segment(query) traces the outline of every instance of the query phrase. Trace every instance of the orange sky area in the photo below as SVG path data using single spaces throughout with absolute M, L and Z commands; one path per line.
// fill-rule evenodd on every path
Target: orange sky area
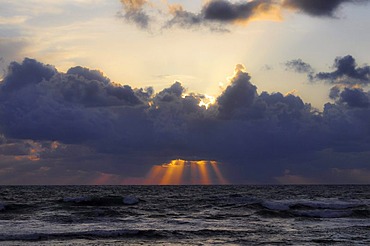
M 156 165 L 152 167 L 146 179 L 145 184 L 150 185 L 181 185 L 186 184 L 193 185 L 198 184 L 202 185 L 219 184 L 227 184 L 228 182 L 223 176 L 218 166 L 217 162 L 213 161 L 203 161 L 205 160 L 197 161 L 173 160 L 170 163 L 161 165 Z

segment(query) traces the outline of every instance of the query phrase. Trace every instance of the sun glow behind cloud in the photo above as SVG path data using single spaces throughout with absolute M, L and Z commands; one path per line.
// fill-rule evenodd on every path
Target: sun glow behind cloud
M 201 107 L 204 106 L 207 110 L 208 108 L 208 107 L 216 102 L 216 98 L 212 96 L 206 95 L 204 95 L 204 99 L 203 97 L 198 105 Z
M 167 164 L 157 165 L 153 166 L 150 171 L 147 177 L 145 184 L 152 185 L 179 185 L 188 184 L 192 185 L 199 184 L 203 185 L 220 184 L 228 184 L 227 180 L 223 176 L 218 166 L 219 164 L 215 161 L 208 161 L 204 160 L 194 161 L 188 161 L 179 159 L 177 160 L 173 160 Z

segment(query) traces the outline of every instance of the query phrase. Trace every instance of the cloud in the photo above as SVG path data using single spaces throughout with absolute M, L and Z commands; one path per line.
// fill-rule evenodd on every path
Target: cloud
M 167 22 L 166 27 L 178 26 L 187 28 L 195 26 L 206 26 L 211 28 L 211 30 L 226 30 L 221 26 L 225 24 L 245 23 L 251 20 L 260 18 L 267 19 L 280 19 L 278 8 L 274 1 L 268 0 L 256 0 L 244 3 L 242 2 L 238 3 L 234 3 L 224 0 L 212 0 L 214 1 L 209 1 L 203 5 L 201 11 L 197 14 L 184 10 L 181 5 L 174 5 L 170 6 L 170 12 L 173 17 Z
M 291 70 L 298 73 L 306 73 L 308 74 L 313 73 L 313 69 L 310 64 L 306 63 L 300 59 L 297 59 L 286 62 L 285 65 L 287 70 Z
M 339 101 L 337 102 L 343 103 L 351 107 L 365 108 L 369 107 L 370 99 L 369 94 L 364 92 L 361 88 L 344 88 L 344 90 L 338 94 L 339 95 L 335 98 Z
M 151 167 L 179 159 L 190 161 L 210 160 L 222 163 L 221 168 L 226 178 L 236 183 L 306 182 L 312 180 L 319 182 L 336 182 L 337 178 L 330 170 L 367 170 L 368 155 L 364 154 L 370 147 L 370 133 L 368 124 L 370 120 L 369 93 L 359 88 L 341 88 L 332 95 L 334 102 L 326 104 L 323 112 L 318 112 L 296 95 L 264 92 L 260 93 L 242 64 L 238 65 L 226 88 L 208 108 L 200 106 L 206 95 L 189 92 L 178 82 L 156 93 L 151 88 L 145 89 L 116 84 L 99 71 L 81 67 L 70 68 L 66 73 L 58 72 L 55 67 L 27 58 L 21 63 L 11 62 L 7 73 L 0 85 L 0 157 L 0 175 L 3 183 L 20 183 L 26 180 L 31 183 L 91 183 L 109 179 L 116 184 L 142 179 Z M 328 154 L 317 155 L 328 149 L 342 156 L 357 156 L 356 162 L 339 162 Z M 327 173 L 324 178 L 314 177 L 315 173 Z
M 150 19 L 149 15 L 145 13 L 144 8 L 148 3 L 148 1 L 146 0 L 119 0 L 122 4 L 124 11 L 124 13 L 119 13 L 119 16 L 123 17 L 127 22 L 130 22 L 135 24 L 140 28 L 145 29 L 149 28 L 149 25 Z
M 34 60 L 26 58 L 21 65 L 16 62 L 12 62 L 8 68 L 7 74 L 2 83 L 1 89 L 4 91 L 13 91 L 25 86 L 39 83 L 43 80 L 49 80 L 56 72 L 55 68 L 47 65 L 46 66 Z
M 311 81 L 315 80 L 314 79 L 314 70 L 311 66 L 310 64 L 306 63 L 300 59 L 294 59 L 296 60 L 287 61 L 285 64 L 286 70 L 294 71 L 294 72 L 298 73 L 302 73 L 307 74 L 308 79 Z
M 257 17 L 260 13 L 266 14 L 272 11 L 276 10 L 277 6 L 276 7 L 275 1 L 269 0 L 258 0 L 251 1 L 244 3 L 243 2 L 237 3 L 232 3 L 228 1 L 222 0 L 214 0 L 206 3 L 203 7 L 201 12 L 205 20 L 217 21 L 224 22 L 230 22 L 247 21 L 250 19 Z
M 236 66 L 235 73 L 234 77 L 231 79 L 230 84 L 225 90 L 218 98 L 217 100 L 219 108 L 219 113 L 221 117 L 230 117 L 235 114 L 241 108 L 242 110 L 251 106 L 254 102 L 257 96 L 257 90 L 256 86 L 252 85 L 250 82 L 250 76 L 244 72 L 244 66 L 240 64 Z
M 283 3 L 283 7 L 292 9 L 313 16 L 321 16 L 334 17 L 338 9 L 342 4 L 349 3 L 355 4 L 358 3 L 365 3 L 369 1 L 367 0 L 328 0 L 324 1 L 316 0 L 284 0 Z
M 65 74 L 57 72 L 54 67 L 42 64 L 35 60 L 26 58 L 21 64 L 14 62 L 9 65 L 8 73 L 1 83 L 0 91 L 1 113 L 6 124 L 3 129 L 9 136 L 17 138 L 27 138 L 41 140 L 58 140 L 69 143 L 86 139 L 93 139 L 100 135 L 104 127 L 109 128 L 109 117 L 115 114 L 108 114 L 103 108 L 115 106 L 133 106 L 142 104 L 141 100 L 136 96 L 134 91 L 128 86 L 119 86 L 111 83 L 97 71 L 79 68 L 72 68 Z
M 341 87 L 345 87 L 366 86 L 370 83 L 370 66 L 366 65 L 358 66 L 355 59 L 351 55 L 347 55 L 347 56 L 335 58 L 334 63 L 332 67 L 335 70 L 331 72 L 317 72 L 312 68 L 310 64 L 306 63 L 300 59 L 291 60 L 285 63 L 286 69 L 299 73 L 306 73 L 310 81 L 314 82 L 317 81 L 324 81 L 336 85 L 331 92 L 331 98 L 334 94 L 339 92 Z
M 324 80 L 329 82 L 333 84 L 345 84 L 350 85 L 361 84 L 366 85 L 370 83 L 370 66 L 365 65 L 361 67 L 357 65 L 355 59 L 350 55 L 342 57 L 337 57 L 334 62 L 333 67 L 335 70 L 332 72 L 320 72 L 315 75 L 315 79 L 320 80 Z
M 188 28 L 195 28 L 206 27 L 213 31 L 229 31 L 224 25 L 245 24 L 257 20 L 282 20 L 287 9 L 291 11 L 318 17 L 336 17 L 337 10 L 345 3 L 350 4 L 367 3 L 369 0 L 329 0 L 325 1 L 313 0 L 257 0 L 233 2 L 226 0 L 215 0 L 205 1 L 199 12 L 192 12 L 185 9 L 181 4 L 177 3 L 170 4 L 164 1 L 168 9 L 166 13 L 156 4 L 146 0 L 121 0 L 124 10 L 123 16 L 127 21 L 132 22 L 145 29 L 149 26 L 150 22 L 155 19 L 148 13 L 160 13 L 162 19 L 166 19 L 162 27 L 167 28 L 175 27 Z

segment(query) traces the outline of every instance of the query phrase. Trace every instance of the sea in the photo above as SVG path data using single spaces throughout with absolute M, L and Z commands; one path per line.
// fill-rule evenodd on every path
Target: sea
M 259 186 L 247 185 L 214 185 L 202 186 L 193 185 L 189 186 L 0 186 L 0 245 L 156 245 L 370 245 L 370 186 L 354 185 L 311 185 L 287 186 L 263 185 Z

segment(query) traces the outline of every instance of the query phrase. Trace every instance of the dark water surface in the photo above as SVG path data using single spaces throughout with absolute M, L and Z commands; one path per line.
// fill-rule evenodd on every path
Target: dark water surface
M 230 186 L 225 186 L 0 186 L 0 245 L 175 245 L 338 245 L 370 245 L 370 186 L 349 185 L 339 186 Z

